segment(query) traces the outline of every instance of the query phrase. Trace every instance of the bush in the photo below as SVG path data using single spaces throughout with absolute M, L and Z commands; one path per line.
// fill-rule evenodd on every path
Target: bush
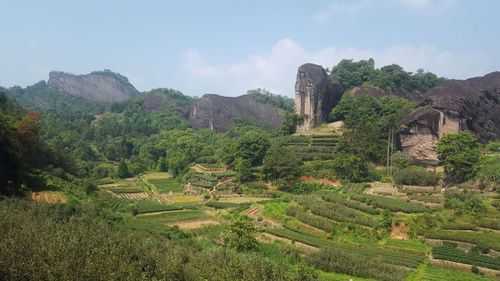
M 476 172 L 476 165 L 480 159 L 480 153 L 478 140 L 471 134 L 466 132 L 467 133 L 449 134 L 441 138 L 437 146 L 438 156 L 439 158 L 445 166 L 446 182 L 451 183 L 461 183 L 473 178 Z
M 311 193 L 322 189 L 326 189 L 329 187 L 328 186 L 321 184 L 317 183 L 297 182 L 296 182 L 289 191 L 292 193 L 299 194 Z
M 287 281 L 297 281 L 304 280 L 304 272 L 289 271 L 289 267 L 284 264 L 278 264 L 257 252 L 241 253 L 219 247 L 200 248 L 192 246 L 194 241 L 178 241 L 149 234 L 149 227 L 138 232 L 126 229 L 125 225 L 113 225 L 102 219 L 96 212 L 101 210 L 81 207 L 76 211 L 61 213 L 59 205 L 53 206 L 40 205 L 14 200 L 2 200 L 0 204 L 0 257 L 0 280 L 52 280 L 56 281 L 71 280 L 79 281 L 88 280 L 182 280 L 186 281 L 207 280 L 232 280 L 236 281 L 253 280 L 272 281 L 276 280 Z
M 399 151 L 395 153 L 391 156 L 391 158 L 392 164 L 395 169 L 403 169 L 408 167 L 409 165 L 410 167 L 410 157 L 406 154 Z
M 445 207 L 450 209 L 454 209 L 458 211 L 473 214 L 483 213 L 486 211 L 486 207 L 484 203 L 479 196 L 470 192 L 465 191 L 460 193 L 454 192 L 447 192 L 445 195 Z
M 368 162 L 353 154 L 342 153 L 337 155 L 332 163 L 332 167 L 339 178 L 352 182 L 361 182 L 366 181 L 370 179 L 370 175 L 367 163 Z
M 478 180 L 480 181 L 483 186 L 491 186 L 495 187 L 500 185 L 500 156 L 485 156 L 481 158 L 478 169 L 477 176 Z
M 426 170 L 425 168 L 416 166 L 410 166 L 396 171 L 393 177 L 396 184 L 401 185 L 433 186 L 437 184 L 440 178 L 434 173 Z

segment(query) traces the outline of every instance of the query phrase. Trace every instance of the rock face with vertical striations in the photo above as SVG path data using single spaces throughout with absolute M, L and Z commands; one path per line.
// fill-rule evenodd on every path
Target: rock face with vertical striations
M 303 122 L 297 129 L 300 132 L 305 132 L 317 126 L 326 121 L 331 110 L 337 104 L 341 97 L 343 92 L 342 88 L 339 83 L 331 82 L 322 66 L 314 64 L 308 63 L 299 67 L 295 86 L 295 106 L 296 114 L 302 118 Z
M 106 70 L 104 71 L 98 71 L 83 75 L 76 75 L 63 72 L 53 71 L 49 73 L 48 86 L 63 94 L 79 97 L 93 101 L 110 103 L 113 102 L 121 102 L 139 94 L 136 88 L 129 82 L 127 78 L 117 73 Z
M 189 115 L 189 122 L 193 128 L 207 128 L 219 132 L 227 131 L 238 121 L 243 121 L 265 127 L 272 128 L 277 128 L 281 125 L 283 117 L 282 110 L 270 104 L 261 103 L 252 95 L 245 95 L 237 97 L 226 97 L 213 94 L 206 94 L 196 101 L 193 106 Z
M 404 120 L 400 134 L 400 140 L 401 148 L 415 160 L 425 162 L 438 162 L 435 146 L 440 138 L 446 134 L 469 130 L 473 133 L 483 142 L 500 138 L 500 72 L 495 72 L 484 76 L 463 80 L 449 80 L 423 94 L 424 101 L 422 106 L 418 108 Z

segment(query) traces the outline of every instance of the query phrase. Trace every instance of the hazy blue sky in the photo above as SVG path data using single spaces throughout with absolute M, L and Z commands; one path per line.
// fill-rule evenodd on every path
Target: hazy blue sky
M 27 85 L 47 79 L 49 70 L 61 70 L 73 73 L 87 73 L 93 70 L 111 69 L 128 77 L 140 91 L 158 87 L 176 88 L 189 95 L 201 95 L 208 92 L 232 96 L 242 94 L 248 89 L 262 87 L 284 95 L 292 96 L 296 67 L 305 62 L 314 62 L 330 67 L 343 58 L 374 58 L 378 66 L 397 62 L 412 72 L 420 67 L 453 79 L 481 75 L 494 70 L 500 70 L 500 0 L 276 0 L 146 1 L 120 0 L 50 1 L 0 0 L 0 86 Z

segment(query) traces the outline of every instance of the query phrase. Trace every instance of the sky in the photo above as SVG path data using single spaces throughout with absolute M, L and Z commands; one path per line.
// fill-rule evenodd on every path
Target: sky
M 464 78 L 481 75 L 500 69 L 500 31 L 498 19 L 500 1 L 496 0 L 216 0 L 207 1 L 177 0 L 91 0 L 79 1 L 57 0 L 0 0 L 0 85 L 6 87 L 15 85 L 26 86 L 48 78 L 49 71 L 56 70 L 79 74 L 106 69 L 124 74 L 141 91 L 157 88 L 174 88 L 192 96 L 214 93 L 229 96 L 238 96 L 250 89 L 264 88 L 274 93 L 292 97 L 297 67 L 306 62 L 316 63 L 330 68 L 343 59 L 375 59 L 377 67 L 397 62 L 410 72 L 422 68 L 448 78 Z

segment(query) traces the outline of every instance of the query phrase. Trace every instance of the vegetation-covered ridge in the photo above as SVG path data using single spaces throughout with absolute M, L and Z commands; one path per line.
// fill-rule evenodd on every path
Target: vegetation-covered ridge
M 348 92 L 362 85 L 391 90 L 389 95 L 371 95 L 345 94 L 330 114 L 331 121 L 339 121 L 302 134 L 294 132 L 301 119 L 291 113 L 291 101 L 262 90 L 249 91 L 250 103 L 264 107 L 271 106 L 284 115 L 282 127 L 273 129 L 259 123 L 237 120 L 225 132 L 193 127 L 190 122 L 191 110 L 200 99 L 186 96 L 174 89 L 156 89 L 117 103 L 101 103 L 60 94 L 43 83 L 33 88 L 0 89 L 0 194 L 0 256 L 0 280 L 299 280 L 340 281 L 497 280 L 500 273 L 500 148 L 499 142 L 480 143 L 474 135 L 467 132 L 443 135 L 437 143 L 438 167 L 415 162 L 398 148 L 396 133 L 401 121 L 418 103 L 406 94 L 415 95 L 443 81 L 429 73 L 409 73 L 395 66 L 376 69 L 372 61 L 343 61 L 329 72 L 330 78 L 339 80 Z

